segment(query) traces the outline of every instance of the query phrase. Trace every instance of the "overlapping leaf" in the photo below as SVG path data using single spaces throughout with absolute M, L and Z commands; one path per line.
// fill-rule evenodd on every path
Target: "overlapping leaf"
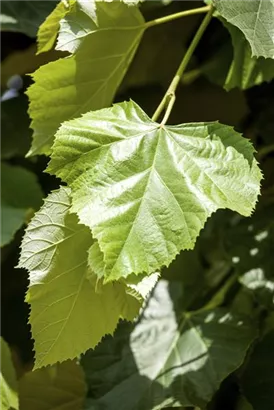
M 247 350 L 256 335 L 250 320 L 239 316 L 234 316 L 222 308 L 189 314 L 176 309 L 176 299 L 169 289 L 169 283 L 165 281 L 160 281 L 155 290 L 140 320 L 133 329 L 119 328 L 113 339 L 108 339 L 102 342 L 95 351 L 90 351 L 83 357 L 82 362 L 86 373 L 92 399 L 90 408 L 96 410 L 101 408 L 115 410 L 145 410 L 158 409 L 166 407 L 176 407 L 197 406 L 202 409 L 217 390 L 220 384 L 224 378 L 242 364 Z
M 79 364 L 74 361 L 67 361 L 62 363 L 58 363 L 53 366 L 48 366 L 45 368 L 26 373 L 20 380 L 19 385 L 19 398 L 20 410 L 82 410 L 87 390 L 83 371 Z
M 7 344 L 1 336 L 0 343 L 1 341 L 1 367 L 0 380 L 1 402 L 1 410 L 13 410 L 18 409 L 18 400 L 17 389 L 18 389 L 15 371 L 11 357 L 11 353 Z
M 1 167 L 1 203 L 2 207 L 1 212 L 1 246 L 8 244 L 12 239 L 17 230 L 26 222 L 29 212 L 38 208 L 42 201 L 42 192 L 35 175 L 31 172 L 19 166 L 12 166 L 2 162 Z
M 239 28 L 244 34 L 251 47 L 252 52 L 252 56 L 270 58 L 274 58 L 274 0 L 247 0 L 243 1 L 233 0 L 214 0 L 213 3 L 220 14 L 223 17 L 230 23 Z
M 29 154 L 49 153 L 53 140 L 54 134 L 63 121 L 76 117 L 85 112 L 101 108 L 109 105 L 132 59 L 140 41 L 144 29 L 142 16 L 136 7 L 130 7 L 120 2 L 107 3 L 103 2 L 96 2 L 97 9 L 91 10 L 92 2 L 86 7 L 81 6 L 81 2 L 77 2 L 62 22 L 58 45 L 59 49 L 66 50 L 77 50 L 74 55 L 48 64 L 39 68 L 33 75 L 34 84 L 27 91 L 30 101 L 29 113 L 32 119 L 32 127 L 34 131 L 32 147 Z M 96 19 L 92 17 L 92 12 L 96 12 Z
M 38 44 L 38 53 L 44 52 L 48 51 L 52 49 L 55 43 L 58 33 L 60 24 L 60 20 L 65 16 L 69 9 L 63 1 L 60 1 L 52 12 L 40 26 L 38 32 L 37 36 Z
M 41 209 L 34 217 L 28 227 L 23 241 L 19 266 L 28 269 L 30 282 L 27 299 L 31 306 L 30 322 L 34 341 L 36 364 L 36 368 L 75 357 L 89 348 L 93 348 L 106 333 L 113 333 L 120 317 L 131 321 L 138 313 L 143 301 L 141 294 L 133 294 L 126 283 L 119 283 L 104 285 L 96 283 L 96 278 L 90 271 L 88 265 L 87 252 L 93 242 L 89 229 L 82 225 L 78 224 L 77 216 L 69 213 L 70 205 L 69 188 L 62 188 L 49 196 Z
M 154 122 L 134 102 L 115 104 L 112 108 L 89 113 L 76 120 L 64 123 L 56 135 L 49 171 L 60 177 L 72 187 L 73 211 L 77 213 L 82 223 L 90 227 L 104 254 L 106 280 L 115 280 L 132 274 L 152 273 L 171 262 L 174 257 L 183 249 L 192 249 L 196 239 L 207 218 L 219 208 L 228 208 L 249 216 L 256 203 L 261 175 L 253 156 L 253 149 L 249 142 L 243 138 L 230 127 L 218 123 L 184 124 L 176 126 L 163 126 Z

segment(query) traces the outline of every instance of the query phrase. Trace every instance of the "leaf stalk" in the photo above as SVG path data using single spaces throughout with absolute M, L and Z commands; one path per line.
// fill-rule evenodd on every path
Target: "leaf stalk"
M 175 99 L 175 92 L 187 66 L 194 52 L 212 17 L 214 11 L 214 7 L 212 5 L 208 7 L 208 11 L 197 31 L 189 47 L 186 52 L 178 69 L 165 94 L 163 98 L 152 117 L 152 121 L 156 121 L 166 106 L 166 112 L 163 120 L 160 125 L 164 125 L 167 121 L 171 112 Z
M 159 18 L 149 21 L 145 23 L 145 28 L 153 27 L 154 26 L 168 22 L 172 21 L 179 18 L 192 15 L 203 13 L 207 13 L 210 9 L 210 6 L 203 6 L 205 7 L 196 8 L 188 10 L 184 10 L 184 11 L 172 14 Z

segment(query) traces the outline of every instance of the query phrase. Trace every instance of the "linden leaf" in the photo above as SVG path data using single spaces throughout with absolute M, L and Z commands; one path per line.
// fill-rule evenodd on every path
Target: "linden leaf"
M 253 0 L 249 1 L 227 0 L 214 0 L 214 4 L 217 10 L 220 14 L 223 17 L 230 23 L 239 28 L 244 34 L 251 47 L 252 52 L 252 56 L 270 58 L 274 58 L 274 0 Z
M 28 269 L 30 283 L 27 295 L 27 300 L 31 306 L 30 321 L 35 351 L 35 368 L 37 368 L 78 356 L 89 348 L 94 348 L 105 334 L 112 334 L 120 318 L 133 319 L 138 313 L 142 302 L 130 295 L 126 296 L 125 287 L 122 283 L 103 285 L 98 293 L 93 283 L 88 279 L 90 275 L 87 259 L 87 252 L 93 241 L 92 237 L 88 228 L 78 223 L 77 216 L 69 213 L 71 204 L 69 188 L 63 187 L 49 195 L 41 209 L 37 212 L 26 230 L 25 236 L 23 240 L 19 266 Z
M 85 381 L 85 376 L 81 367 L 76 361 L 68 361 L 58 363 L 53 366 L 49 366 L 29 372 L 24 374 L 19 383 L 19 394 L 20 410 L 83 410 L 85 397 L 87 393 L 87 387 Z
M 52 49 L 55 43 L 58 33 L 60 24 L 60 20 L 65 16 L 69 9 L 66 6 L 64 1 L 60 1 L 52 12 L 41 25 L 39 28 L 37 36 L 38 40 L 38 49 L 37 54 L 48 51 Z
M 83 7 L 77 2 L 62 22 L 58 43 L 59 50 L 76 50 L 75 54 L 50 63 L 41 67 L 32 75 L 34 82 L 26 92 L 30 100 L 29 113 L 32 120 L 31 126 L 34 131 L 32 146 L 28 155 L 43 154 L 49 154 L 53 141 L 54 134 L 63 121 L 76 117 L 90 110 L 102 108 L 110 104 L 120 83 L 123 78 L 134 55 L 144 31 L 144 21 L 138 9 L 119 2 L 110 3 L 98 2 L 96 12 L 98 27 L 92 16 L 90 7 Z
M 121 318 L 132 321 L 137 315 L 144 301 L 159 279 L 159 273 L 154 273 L 149 276 L 143 275 L 143 277 L 132 275 L 121 281 L 113 283 L 113 289 L 116 291 L 118 300 L 121 307 Z M 96 241 L 89 250 L 88 255 L 88 263 L 91 269 L 88 277 L 94 284 L 94 273 L 99 279 L 104 277 L 105 268 L 104 255 Z M 102 282 L 97 282 L 95 286 L 97 289 L 101 289 Z
M 105 270 L 105 280 L 115 280 L 132 274 L 152 273 L 169 264 L 182 249 L 193 249 L 196 239 L 207 218 L 219 208 L 228 208 L 246 216 L 250 215 L 255 205 L 260 187 L 261 174 L 253 155 L 253 146 L 230 127 L 217 123 L 197 123 L 172 126 L 164 126 L 153 122 L 134 101 L 115 105 L 111 108 L 85 114 L 80 118 L 64 123 L 56 134 L 52 157 L 48 170 L 67 182 L 72 187 L 72 210 L 78 214 L 81 222 L 91 228 L 92 232 L 104 254 Z

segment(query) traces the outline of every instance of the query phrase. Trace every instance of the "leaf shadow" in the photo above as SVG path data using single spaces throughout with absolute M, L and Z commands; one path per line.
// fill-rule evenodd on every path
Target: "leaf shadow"
M 182 324 L 182 315 L 179 310 L 180 293 L 178 287 L 171 285 L 166 281 L 160 281 L 153 293 L 137 324 L 120 323 L 113 338 L 107 336 L 95 350 L 88 351 L 82 358 L 82 365 L 85 371 L 88 387 L 88 398 L 85 409 L 94 410 L 145 410 L 158 409 L 175 406 L 180 407 L 196 406 L 203 408 L 212 398 L 218 389 L 223 379 L 240 365 L 244 355 L 241 351 L 235 353 L 233 360 L 224 365 L 225 360 L 221 361 L 221 355 L 227 353 L 231 347 L 219 346 L 220 340 L 225 341 L 229 330 L 221 320 L 223 313 L 216 317 L 211 316 L 211 320 L 215 319 L 220 322 L 218 333 L 224 336 L 214 339 L 215 325 L 210 326 L 208 313 L 204 313 L 205 322 L 199 317 L 199 330 L 203 336 L 197 336 L 196 324 L 189 328 Z M 210 358 L 220 354 L 220 360 L 213 362 Z M 165 311 L 171 315 L 165 317 Z M 206 346 L 206 340 L 212 341 Z

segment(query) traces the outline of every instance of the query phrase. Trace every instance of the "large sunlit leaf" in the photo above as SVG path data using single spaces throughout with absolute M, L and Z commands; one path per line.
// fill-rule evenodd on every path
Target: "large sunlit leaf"
M 12 239 L 17 230 L 26 222 L 32 211 L 38 208 L 42 200 L 42 192 L 35 175 L 31 172 L 19 166 L 12 166 L 5 163 L 1 163 L 1 203 L 2 207 L 1 212 L 1 246 L 8 244 Z
M 128 291 L 126 283 L 119 283 L 103 285 L 97 282 L 88 265 L 88 250 L 93 242 L 90 230 L 86 227 L 78 223 L 77 216 L 69 213 L 70 207 L 70 189 L 64 187 L 50 195 L 41 209 L 37 212 L 27 228 L 23 241 L 19 266 L 28 269 L 30 283 L 26 299 L 31 305 L 30 323 L 32 330 L 37 368 L 75 357 L 89 348 L 94 348 L 104 335 L 113 333 L 120 317 L 131 321 L 138 313 L 143 301 L 142 296 Z
M 87 390 L 83 371 L 79 364 L 74 361 L 67 361 L 62 363 L 58 363 L 54 366 L 50 366 L 30 372 L 24 374 L 19 383 L 19 398 L 20 410 L 82 410 Z
M 10 350 L 7 344 L 1 336 L 0 342 L 1 340 L 1 371 L 0 375 L 1 409 L 4 410 L 13 410 L 18 409 L 18 402 L 17 389 L 18 389 L 15 371 L 12 360 Z
M 99 25 L 90 17 L 91 12 L 88 7 L 88 11 L 78 3 L 66 16 L 63 22 L 58 43 L 59 49 L 66 50 L 77 50 L 73 55 L 48 64 L 39 68 L 33 75 L 34 84 L 27 91 L 30 101 L 29 113 L 32 120 L 32 127 L 34 131 L 32 147 L 29 154 L 49 153 L 53 140 L 54 134 L 63 121 L 76 117 L 90 110 L 102 108 L 110 104 L 119 85 L 125 74 L 138 46 L 144 30 L 143 19 L 138 9 L 119 2 L 108 3 L 102 2 L 97 2 L 96 19 Z
M 226 309 L 218 309 L 191 313 L 183 312 L 178 309 L 178 291 L 175 298 L 168 282 L 160 280 L 141 318 L 134 328 L 128 326 L 119 328 L 113 339 L 106 339 L 93 351 L 87 352 L 82 361 L 87 377 L 90 395 L 93 399 L 90 408 L 94 410 L 103 408 L 107 410 L 144 410 L 161 409 L 165 407 L 174 407 L 197 406 L 202 409 L 218 389 L 223 379 L 241 365 L 245 357 L 247 350 L 255 335 L 252 323 L 246 318 L 231 315 Z
M 169 264 L 182 249 L 193 249 L 196 239 L 207 218 L 219 208 L 229 208 L 247 216 L 252 212 L 256 202 L 261 174 L 253 157 L 253 149 L 249 142 L 231 128 L 216 122 L 185 124 L 174 126 L 164 126 L 153 122 L 134 101 L 115 105 L 111 108 L 85 114 L 80 118 L 63 124 L 56 135 L 49 171 L 56 174 L 72 187 L 73 211 L 77 213 L 82 223 L 90 227 L 104 254 L 106 280 L 115 280 L 130 274 L 152 273 Z
M 274 58 L 274 0 L 245 0 L 241 1 L 235 0 L 214 0 L 213 3 L 220 14 L 223 17 L 230 23 L 239 28 L 244 34 L 251 47 L 252 52 L 252 56 L 270 58 Z
M 40 25 L 43 21 L 51 12 L 55 6 L 56 1 L 39 1 L 35 2 L 26 0 L 20 0 L 18 1 L 3 1 L 1 4 L 1 11 L 0 18 L 1 30 L 10 31 L 22 32 L 31 37 L 35 37 L 38 29 Z

